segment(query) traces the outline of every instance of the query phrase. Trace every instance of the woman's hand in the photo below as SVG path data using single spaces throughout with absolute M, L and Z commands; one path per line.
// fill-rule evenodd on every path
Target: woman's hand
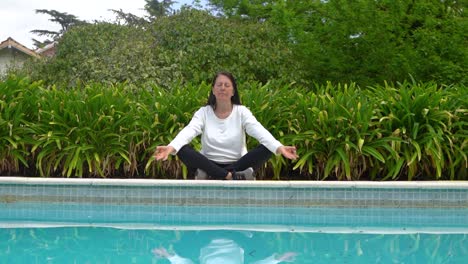
M 280 261 L 281 262 L 293 262 L 298 254 L 294 252 L 287 252 L 279 256 L 276 256 L 276 260 Z
M 164 247 L 159 247 L 161 248 L 156 248 L 152 250 L 153 254 L 154 254 L 159 257 L 164 258 L 169 258 L 173 256 L 169 253 L 168 252 Z
M 171 153 L 175 151 L 174 147 L 170 146 L 157 146 L 156 150 L 154 154 L 155 157 L 157 161 L 161 160 L 166 161 Z
M 282 155 L 286 158 L 293 160 L 297 159 L 299 157 L 296 153 L 296 147 L 292 146 L 281 146 L 277 149 L 277 153 Z

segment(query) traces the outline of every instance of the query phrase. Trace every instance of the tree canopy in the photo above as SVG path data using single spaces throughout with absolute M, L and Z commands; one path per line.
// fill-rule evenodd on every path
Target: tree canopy
M 79 82 L 94 81 L 143 83 L 149 81 L 155 82 L 165 87 L 174 82 L 203 82 L 214 72 L 222 69 L 234 72 L 242 79 L 258 81 L 264 83 L 274 80 L 299 83 L 310 87 L 314 84 L 355 82 L 362 87 L 379 83 L 390 82 L 394 83 L 412 79 L 419 81 L 436 81 L 441 84 L 467 84 L 468 42 L 466 7 L 461 1 L 422 0 L 418 1 L 390 0 L 359 0 L 355 1 L 337 0 L 322 1 L 298 0 L 210 0 L 212 10 L 200 10 L 193 7 L 184 6 L 181 10 L 171 12 L 174 1 L 147 1 L 145 8 L 150 16 L 142 18 L 116 10 L 116 14 L 126 23 L 114 24 L 106 22 L 82 23 L 71 15 L 44 10 L 39 11 L 56 17 L 55 21 L 64 25 L 57 36 L 63 35 L 55 58 L 34 68 L 33 73 L 39 78 L 52 82 L 75 84 Z
M 177 2 L 170 0 L 160 0 L 162 1 L 154 0 L 145 0 L 146 4 L 145 5 L 145 10 L 149 13 L 150 17 L 154 18 L 168 15 L 172 13 L 172 5 Z
M 34 39 L 35 46 L 39 47 L 49 43 L 53 41 L 57 41 L 65 32 L 73 26 L 79 25 L 86 24 L 86 22 L 77 18 L 75 15 L 69 14 L 65 12 L 60 12 L 56 10 L 38 9 L 34 10 L 38 14 L 46 14 L 52 17 L 48 20 L 59 24 L 61 28 L 59 31 L 54 31 L 43 29 L 35 29 L 30 32 L 42 36 L 46 36 L 51 38 L 52 40 L 48 39 L 42 42 Z
M 361 84 L 369 84 L 386 81 L 401 81 L 410 77 L 424 81 L 435 80 L 442 83 L 467 83 L 468 47 L 466 8 L 466 1 L 421 0 L 417 1 L 395 0 L 360 0 L 356 1 L 338 0 L 321 1 L 317 0 L 249 0 L 209 0 L 211 4 L 226 17 L 239 17 L 260 22 L 267 21 L 277 26 L 291 42 L 294 53 L 307 71 L 306 79 L 322 83 L 326 81 L 341 82 L 355 81 Z

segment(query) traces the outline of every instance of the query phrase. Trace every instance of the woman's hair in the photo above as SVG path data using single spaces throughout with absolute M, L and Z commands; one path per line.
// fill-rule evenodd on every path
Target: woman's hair
M 212 106 L 214 110 L 216 106 L 216 99 L 213 93 L 213 88 L 215 85 L 217 78 L 222 75 L 227 77 L 232 82 L 234 94 L 231 98 L 231 102 L 234 104 L 241 105 L 240 97 L 238 92 L 237 85 L 237 84 L 234 77 L 231 73 L 223 71 L 221 71 L 216 74 L 213 79 L 212 82 L 211 88 L 207 104 L 208 105 Z

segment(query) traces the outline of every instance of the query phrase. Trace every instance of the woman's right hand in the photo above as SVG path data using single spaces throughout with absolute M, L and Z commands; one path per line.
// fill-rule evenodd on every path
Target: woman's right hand
M 174 147 L 170 146 L 157 146 L 156 150 L 154 154 L 155 157 L 157 161 L 161 160 L 166 161 L 171 153 L 175 151 Z
M 168 252 L 164 247 L 159 247 L 161 248 L 156 248 L 152 250 L 153 254 L 154 254 L 159 257 L 164 258 L 169 258 L 173 256 L 169 253 Z
M 277 153 L 282 155 L 287 158 L 292 160 L 296 160 L 299 157 L 296 152 L 296 147 L 294 146 L 281 146 L 277 149 Z

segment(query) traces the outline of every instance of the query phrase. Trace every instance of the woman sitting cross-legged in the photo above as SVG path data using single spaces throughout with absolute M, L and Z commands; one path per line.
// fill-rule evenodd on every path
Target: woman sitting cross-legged
M 188 168 L 206 173 L 209 179 L 230 180 L 254 180 L 253 170 L 265 163 L 274 153 L 293 160 L 298 158 L 295 146 L 285 146 L 277 140 L 258 122 L 249 109 L 241 104 L 236 82 L 233 76 L 227 72 L 220 72 L 214 77 L 207 105 L 202 107 L 196 112 L 187 126 L 181 130 L 175 138 L 166 146 L 158 146 L 154 155 L 157 160 L 166 160 L 170 154 L 176 154 Z M 259 141 L 259 146 L 247 152 L 246 146 L 246 133 Z M 189 144 L 193 138 L 201 134 L 202 147 L 200 152 L 193 149 Z

